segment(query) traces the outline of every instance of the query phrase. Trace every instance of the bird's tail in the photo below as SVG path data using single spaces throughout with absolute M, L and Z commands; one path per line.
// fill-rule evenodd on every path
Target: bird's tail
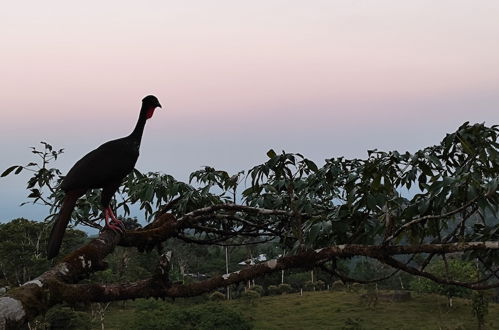
M 72 212 L 76 204 L 76 202 L 79 196 L 76 194 L 67 193 L 64 197 L 60 212 L 56 219 L 52 228 L 48 242 L 47 249 L 47 258 L 51 259 L 58 255 L 64 234 L 67 226 L 71 217 Z

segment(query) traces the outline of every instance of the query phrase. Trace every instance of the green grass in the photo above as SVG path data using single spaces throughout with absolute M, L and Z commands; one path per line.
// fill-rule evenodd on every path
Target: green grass
M 375 308 L 360 302 L 360 294 L 344 292 L 310 292 L 303 295 L 291 294 L 286 296 L 264 297 L 254 306 L 243 306 L 237 303 L 233 303 L 245 316 L 253 318 L 256 329 L 340 329 L 347 326 L 353 320 L 365 329 L 476 329 L 476 322 L 471 313 L 470 301 L 462 299 L 454 299 L 454 307 L 450 310 L 446 305 L 447 301 L 445 297 L 433 295 L 423 295 L 414 297 L 410 302 L 395 302 L 379 301 Z M 494 324 L 499 327 L 499 306 L 491 303 L 489 307 L 488 324 L 489 328 L 494 328 Z
M 465 299 L 454 299 L 454 307 L 450 309 L 446 306 L 447 298 L 436 295 L 413 295 L 413 299 L 406 302 L 397 302 L 379 301 L 375 307 L 370 307 L 361 302 L 359 293 L 321 291 L 323 292 L 307 292 L 302 295 L 296 294 L 260 298 L 253 303 L 248 303 L 238 300 L 234 300 L 227 302 L 221 302 L 239 311 L 254 324 L 256 329 L 351 329 L 476 329 L 476 322 L 471 313 L 470 301 Z M 125 308 L 115 306 L 106 313 L 105 323 L 106 329 L 127 329 L 127 325 L 134 316 L 133 302 Z M 486 329 L 499 328 L 499 305 L 490 303 Z M 96 325 L 95 329 L 101 328 Z

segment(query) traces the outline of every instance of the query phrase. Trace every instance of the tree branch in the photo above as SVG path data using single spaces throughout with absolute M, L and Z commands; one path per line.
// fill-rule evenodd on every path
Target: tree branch
M 454 210 L 444 214 L 438 215 L 430 215 L 421 217 L 414 219 L 398 228 L 392 235 L 387 238 L 386 237 L 385 244 L 386 244 L 392 240 L 409 227 L 415 224 L 431 220 L 439 219 L 448 217 L 458 213 L 464 210 L 470 206 L 478 200 L 478 197 L 477 197 L 460 207 Z
M 96 284 L 72 284 L 86 274 L 103 268 L 102 259 L 113 250 L 120 236 L 110 231 L 104 231 L 99 237 L 71 254 L 53 268 L 32 281 L 12 290 L 5 296 L 0 299 L 0 325 L 9 329 L 16 329 L 53 305 L 60 302 L 93 301 L 97 302 L 152 297 L 182 297 L 195 296 L 222 287 L 281 270 L 293 268 L 312 268 L 332 259 L 356 256 L 365 256 L 374 258 L 395 268 L 420 276 L 429 278 L 439 283 L 458 285 L 475 289 L 484 289 L 499 286 L 499 283 L 481 285 L 438 278 L 434 275 L 421 271 L 395 260 L 390 256 L 420 253 L 446 253 L 483 250 L 499 250 L 499 242 L 464 242 L 456 243 L 395 246 L 361 245 L 356 244 L 332 246 L 321 249 L 305 251 L 296 255 L 282 257 L 252 266 L 234 273 L 218 276 L 207 280 L 186 285 L 166 285 L 164 279 L 160 282 L 154 278 L 137 282 L 106 285 Z

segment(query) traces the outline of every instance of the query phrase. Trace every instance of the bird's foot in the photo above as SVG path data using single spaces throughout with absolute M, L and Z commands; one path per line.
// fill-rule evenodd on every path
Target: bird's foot
M 116 218 L 116 217 L 109 206 L 104 211 L 105 220 L 106 224 L 106 227 L 114 231 L 115 232 L 122 234 L 125 232 L 125 227 L 123 223 L 123 222 Z
M 115 232 L 122 234 L 124 233 L 123 226 L 118 224 L 113 223 L 113 221 L 108 221 L 106 224 L 105 228 L 108 228 Z

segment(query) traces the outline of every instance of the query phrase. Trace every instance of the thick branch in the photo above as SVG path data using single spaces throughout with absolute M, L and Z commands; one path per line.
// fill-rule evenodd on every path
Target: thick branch
M 213 213 L 220 210 L 233 211 L 238 212 L 236 211 L 244 212 L 250 214 L 256 214 L 269 216 L 270 215 L 293 216 L 293 212 L 279 210 L 259 208 L 241 205 L 233 204 L 218 204 L 199 209 L 186 214 L 177 220 L 180 223 L 185 222 L 189 222 L 191 219 L 201 215 Z
M 265 215 L 292 216 L 291 212 L 252 207 L 233 204 L 219 204 L 208 207 L 202 208 L 192 212 L 188 213 L 176 220 L 174 216 L 170 214 L 161 214 L 154 222 L 142 229 L 133 231 L 127 231 L 125 236 L 120 241 L 118 245 L 128 247 L 137 247 L 141 250 L 148 250 L 170 238 L 176 237 L 181 230 L 195 228 L 197 223 L 206 220 L 207 215 L 215 215 L 215 211 L 223 211 L 242 212 L 257 215 Z M 231 234 L 245 236 L 255 236 L 257 233 L 236 232 Z M 246 220 L 246 225 L 252 225 L 258 229 L 261 225 L 252 223 Z M 267 227 L 268 234 L 277 234 L 277 233 Z M 226 215 L 236 221 L 241 219 Z M 218 215 L 224 218 L 225 215 Z
M 58 293 L 58 283 L 74 283 L 91 273 L 105 268 L 103 260 L 108 254 L 112 252 L 119 240 L 119 235 L 112 231 L 106 230 L 88 244 L 70 254 L 52 268 L 31 281 L 25 283 L 21 286 L 11 290 L 4 296 L 0 298 L 0 329 L 19 329 L 27 322 L 57 303 L 62 301 L 61 297 Z
M 488 249 L 499 249 L 499 242 L 471 242 L 469 243 L 458 243 L 411 246 L 392 246 L 387 252 L 380 246 L 344 245 L 329 247 L 313 251 L 307 251 L 296 255 L 283 257 L 258 264 L 236 272 L 215 277 L 207 280 L 186 285 L 177 284 L 170 287 L 162 285 L 153 279 L 142 280 L 133 283 L 106 285 L 95 284 L 73 285 L 65 285 L 64 290 L 65 300 L 76 296 L 91 301 L 105 302 L 117 300 L 154 297 L 185 297 L 196 296 L 223 287 L 248 280 L 274 272 L 292 268 L 312 268 L 336 257 L 349 257 L 355 255 L 369 256 L 398 269 L 429 278 L 439 283 L 446 284 L 451 284 L 478 289 L 482 289 L 499 286 L 499 283 L 488 285 L 483 285 L 443 279 L 429 273 L 421 272 L 388 256 L 408 253 L 437 251 L 441 253 Z
M 452 284 L 478 289 L 497 287 L 499 283 L 481 285 L 444 279 L 428 273 L 420 271 L 389 257 L 395 255 L 401 255 L 417 253 L 443 253 L 462 252 L 472 250 L 499 250 L 499 242 L 470 242 L 466 243 L 431 244 L 403 246 L 345 245 L 333 246 L 321 249 L 308 251 L 296 255 L 283 257 L 252 266 L 237 272 L 212 278 L 208 280 L 187 285 L 178 285 L 170 286 L 155 278 L 140 281 L 133 283 L 106 285 L 94 284 L 68 284 L 76 280 L 75 276 L 86 270 L 95 270 L 95 266 L 89 262 L 84 251 L 90 250 L 88 245 L 70 256 L 52 270 L 19 288 L 12 290 L 6 297 L 0 298 L 0 306 L 12 306 L 19 313 L 13 313 L 11 309 L 1 309 L 0 320 L 4 319 L 4 324 L 19 326 L 57 302 L 93 301 L 100 302 L 145 297 L 180 297 L 195 296 L 222 287 L 281 270 L 293 268 L 312 268 L 332 259 L 356 256 L 368 256 L 379 260 L 395 268 L 421 276 L 427 277 L 439 283 Z M 108 231 L 90 244 L 103 244 L 102 237 L 107 235 L 112 241 L 107 242 L 108 246 L 103 247 L 108 253 L 117 240 L 116 236 Z M 74 271 L 68 268 L 75 267 Z
M 202 209 L 190 213 L 178 221 L 170 214 L 161 215 L 152 224 L 141 230 L 127 232 L 123 238 L 111 231 L 103 231 L 98 238 L 67 256 L 58 264 L 32 281 L 10 291 L 5 296 L 0 298 L 0 328 L 20 328 L 28 321 L 55 304 L 65 301 L 69 302 L 82 301 L 108 301 L 144 297 L 180 297 L 193 296 L 235 283 L 243 281 L 277 271 L 292 268 L 312 268 L 332 259 L 356 256 L 365 256 L 377 259 L 399 269 L 430 278 L 441 283 L 442 279 L 422 273 L 389 257 L 395 255 L 421 253 L 449 253 L 473 250 L 499 250 L 499 242 L 466 242 L 438 244 L 388 246 L 384 245 L 359 245 L 355 244 L 332 246 L 313 251 L 306 251 L 299 254 L 268 261 L 231 274 L 215 277 L 205 281 L 191 284 L 170 286 L 166 280 L 159 281 L 158 277 L 133 283 L 106 285 L 91 284 L 85 285 L 74 284 L 90 273 L 105 268 L 103 260 L 114 248 L 118 243 L 124 246 L 136 246 L 140 248 L 148 248 L 169 238 L 178 236 L 178 232 L 188 227 L 189 222 L 197 216 L 219 210 L 247 212 L 257 214 L 289 216 L 287 212 L 224 204 Z M 449 283 L 475 288 L 483 288 L 473 284 L 458 282 Z M 487 286 L 499 286 L 499 283 Z
M 130 247 L 137 247 L 140 251 L 149 250 L 153 247 L 165 241 L 170 238 L 177 236 L 178 229 L 178 223 L 173 215 L 169 214 L 163 214 L 157 218 L 154 222 L 142 229 L 131 231 L 127 231 L 126 233 L 119 242 L 119 246 Z
M 321 267 L 319 268 L 331 275 L 336 276 L 343 282 L 346 283 L 352 282 L 353 283 L 367 284 L 379 282 L 390 278 L 398 273 L 399 271 L 398 269 L 387 275 L 383 277 L 369 280 L 363 280 L 357 279 L 347 276 L 336 269 L 337 268 L 330 269 L 323 264 L 323 265 L 318 266 Z
M 499 287 L 499 283 L 497 282 L 489 284 L 480 284 L 485 282 L 490 276 L 484 279 L 471 283 L 466 282 L 462 281 L 458 281 L 447 278 L 442 278 L 435 275 L 431 273 L 419 270 L 415 268 L 405 264 L 393 258 L 389 257 L 375 258 L 383 263 L 397 269 L 400 269 L 408 273 L 418 276 L 427 278 L 439 284 L 454 285 L 476 290 L 483 290 L 492 288 Z

